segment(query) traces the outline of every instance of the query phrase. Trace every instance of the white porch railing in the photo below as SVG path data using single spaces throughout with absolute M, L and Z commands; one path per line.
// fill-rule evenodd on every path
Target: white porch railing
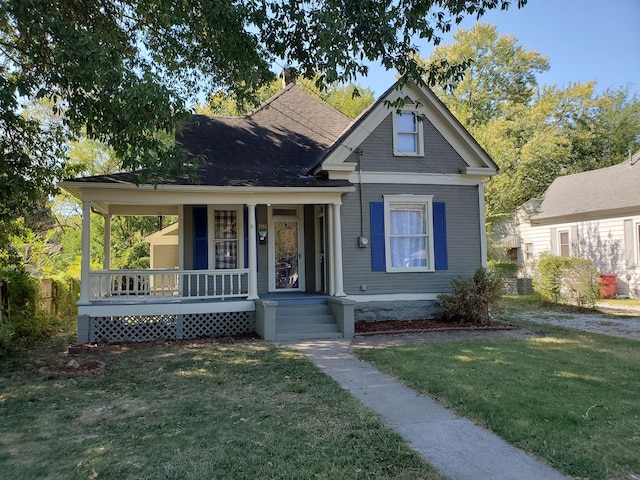
M 197 298 L 222 299 L 229 298 L 240 298 L 248 296 L 248 269 L 210 270 L 177 270 L 173 269 L 161 270 L 103 270 L 90 272 L 90 300 L 109 299 L 115 301 L 119 299 L 131 300 L 131 297 L 152 299 L 160 297 L 192 299 Z

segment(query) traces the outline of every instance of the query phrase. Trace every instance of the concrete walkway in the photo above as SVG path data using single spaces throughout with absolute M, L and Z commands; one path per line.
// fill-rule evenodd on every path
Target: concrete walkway
M 452 480 L 558 480 L 567 478 L 538 460 L 511 446 L 494 434 L 465 418 L 459 417 L 429 397 L 421 395 L 352 355 L 350 342 L 342 340 L 317 340 L 286 345 L 301 351 L 326 373 L 332 377 L 346 390 L 379 415 L 386 423 L 406 440 L 411 447 L 422 455 L 445 476 Z

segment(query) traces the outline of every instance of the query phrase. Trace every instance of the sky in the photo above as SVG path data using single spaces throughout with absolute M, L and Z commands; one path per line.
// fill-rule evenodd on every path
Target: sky
M 512 6 L 506 11 L 491 11 L 479 21 L 496 25 L 499 35 L 514 35 L 525 50 L 535 50 L 549 58 L 550 70 L 538 75 L 538 85 L 555 85 L 562 88 L 576 82 L 585 83 L 592 80 L 597 81 L 596 90 L 600 95 L 609 88 L 630 87 L 630 93 L 640 97 L 640 0 L 531 0 L 521 9 L 517 9 L 517 0 L 512 0 Z M 358 79 L 357 83 L 372 88 L 377 96 L 385 92 L 395 81 L 394 72 L 372 65 L 368 76 Z M 453 44 L 452 34 L 459 28 L 470 29 L 477 22 L 473 19 L 467 19 L 445 36 L 441 44 Z M 419 44 L 421 57 L 427 58 L 432 54 L 433 46 Z

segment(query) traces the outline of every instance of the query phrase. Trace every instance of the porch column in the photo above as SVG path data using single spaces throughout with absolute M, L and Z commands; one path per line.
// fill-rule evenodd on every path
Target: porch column
M 248 210 L 248 263 L 249 267 L 248 280 L 248 299 L 251 300 L 258 299 L 257 278 L 257 244 L 256 239 L 257 235 L 256 226 L 256 204 L 247 204 Z
M 328 291 L 329 295 L 334 296 L 336 291 L 335 286 L 335 257 L 334 253 L 335 249 L 333 229 L 334 222 L 333 205 L 329 204 L 327 210 L 327 226 L 329 235 L 328 236 L 328 253 L 325 258 L 328 258 Z
M 184 255 L 184 244 L 185 240 L 184 233 L 184 205 L 179 205 L 178 208 L 178 262 L 178 266 L 179 270 L 185 270 Z
M 103 269 L 108 271 L 111 267 L 111 215 L 103 215 L 104 219 L 104 246 Z
M 333 225 L 334 249 L 331 256 L 334 260 L 334 264 L 335 296 L 342 297 L 347 296 L 344 292 L 343 281 L 342 249 L 341 234 L 341 218 L 340 211 L 341 203 L 333 203 Z
M 90 225 L 91 205 L 91 201 L 83 201 L 82 220 L 82 241 L 81 274 L 80 295 L 79 304 L 89 304 L 90 298 Z

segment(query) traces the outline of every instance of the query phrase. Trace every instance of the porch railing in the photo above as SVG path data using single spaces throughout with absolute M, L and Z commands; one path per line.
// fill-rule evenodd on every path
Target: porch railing
M 164 270 L 154 269 L 152 270 L 103 270 L 90 272 L 90 300 L 110 299 L 114 300 L 146 297 L 151 298 L 163 297 L 181 299 L 209 298 L 213 299 L 240 298 L 248 296 L 248 269 L 210 270 L 182 270 L 168 269 Z

